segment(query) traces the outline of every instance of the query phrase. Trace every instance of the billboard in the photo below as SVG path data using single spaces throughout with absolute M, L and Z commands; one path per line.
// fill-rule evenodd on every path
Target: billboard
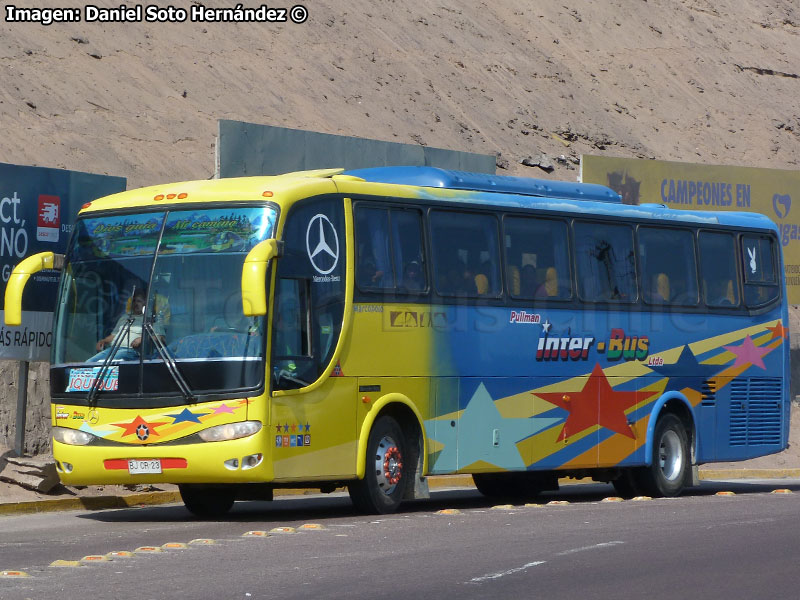
M 495 174 L 496 157 L 492 155 L 455 151 L 414 144 L 407 144 L 278 127 L 220 119 L 217 149 L 217 176 L 222 178 L 244 176 L 273 175 L 302 170 L 337 168 L 351 169 L 384 166 L 432 166 L 441 168 Z
M 13 269 L 23 258 L 44 251 L 65 253 L 69 236 L 78 211 L 84 203 L 109 194 L 126 190 L 126 178 L 39 167 L 23 166 L 0 163 L 0 302 L 4 302 L 6 284 Z M 43 361 L 49 360 L 52 330 L 52 318 L 59 276 L 56 271 L 46 270 L 33 275 L 26 286 L 23 296 L 22 326 L 10 327 L 0 324 L 0 359 Z
M 581 181 L 607 185 L 622 195 L 622 201 L 629 204 L 662 203 L 674 209 L 757 212 L 767 216 L 778 224 L 783 249 L 788 299 L 791 304 L 800 304 L 800 171 L 712 165 L 652 160 L 618 158 L 583 155 L 581 162 Z

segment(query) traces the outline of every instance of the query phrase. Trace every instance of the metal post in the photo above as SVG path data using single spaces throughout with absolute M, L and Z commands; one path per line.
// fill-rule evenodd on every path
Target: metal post
M 26 360 L 20 362 L 18 377 L 18 392 L 16 416 L 15 449 L 17 456 L 24 456 L 24 450 L 27 407 L 27 391 L 29 364 Z

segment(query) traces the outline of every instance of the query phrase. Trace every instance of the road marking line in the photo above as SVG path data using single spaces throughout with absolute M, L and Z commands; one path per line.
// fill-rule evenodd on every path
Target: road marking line
M 485 581 L 497 579 L 501 577 L 517 573 L 545 563 L 547 561 L 533 561 L 535 562 L 528 563 L 520 567 L 497 573 L 489 574 L 479 577 L 473 578 L 465 583 L 480 583 Z
M 568 550 L 557 553 L 556 556 L 562 556 L 584 551 L 592 550 L 607 547 L 623 544 L 625 543 L 622 541 L 611 541 L 583 547 Z

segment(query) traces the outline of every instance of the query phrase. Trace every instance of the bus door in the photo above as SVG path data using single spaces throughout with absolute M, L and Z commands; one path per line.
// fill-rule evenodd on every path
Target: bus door
M 274 474 L 276 479 L 300 479 L 351 476 L 356 472 L 356 379 L 341 376 L 341 369 L 334 367 L 330 377 L 326 377 L 341 331 L 344 310 L 346 266 L 346 240 L 342 199 L 309 199 L 297 205 L 288 216 L 283 231 L 284 255 L 278 262 L 272 301 L 270 369 L 272 397 L 271 408 L 271 425 L 274 438 Z

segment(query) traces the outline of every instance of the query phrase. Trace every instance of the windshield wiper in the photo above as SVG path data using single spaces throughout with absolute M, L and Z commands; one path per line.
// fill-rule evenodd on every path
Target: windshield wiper
M 92 382 L 92 384 L 87 396 L 87 403 L 90 408 L 94 407 L 93 403 L 96 398 L 105 377 L 113 360 L 121 346 L 123 340 L 130 330 L 135 320 L 133 316 L 129 315 L 123 326 L 113 340 L 108 354 L 101 365 L 97 375 Z
M 166 346 L 154 329 L 151 322 L 144 323 L 144 329 L 153 342 L 164 363 L 178 387 L 187 402 L 192 403 L 196 402 L 196 397 L 188 385 L 181 373 L 174 359 Z

